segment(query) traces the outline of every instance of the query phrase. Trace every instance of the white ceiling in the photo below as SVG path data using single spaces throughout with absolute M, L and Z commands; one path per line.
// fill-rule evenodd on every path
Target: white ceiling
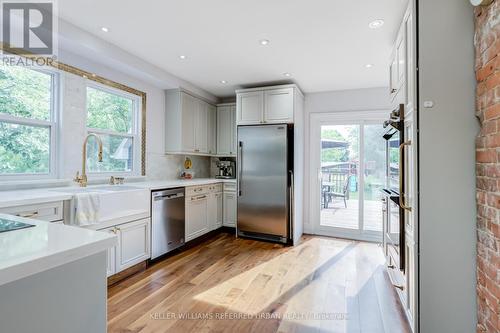
M 139 57 L 219 97 L 232 96 L 235 88 L 261 83 L 287 80 L 283 73 L 288 72 L 292 74 L 291 79 L 307 92 L 338 90 L 388 86 L 388 58 L 407 0 L 246 0 L 184 0 L 180 1 L 128 0 L 59 0 L 59 14 L 62 18 Z M 382 28 L 374 30 L 368 28 L 368 24 L 375 19 L 384 19 L 385 23 Z M 258 43 L 262 39 L 271 40 L 268 46 L 262 46 Z M 101 31 L 103 26 L 109 28 L 108 34 Z M 375 64 L 373 68 L 364 68 L 367 63 Z M 179 59 L 179 55 L 187 56 L 186 60 Z M 220 80 L 226 80 L 228 84 L 222 84 Z

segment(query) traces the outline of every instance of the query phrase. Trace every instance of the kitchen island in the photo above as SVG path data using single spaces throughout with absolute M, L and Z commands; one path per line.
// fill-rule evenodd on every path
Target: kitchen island
M 116 244 L 116 236 L 101 232 L 7 215 L 0 213 L 0 219 L 32 225 L 32 227 L 0 233 L 0 331 L 12 333 L 30 332 L 47 333 L 71 333 L 106 332 L 106 303 L 107 291 L 106 268 L 106 250 Z

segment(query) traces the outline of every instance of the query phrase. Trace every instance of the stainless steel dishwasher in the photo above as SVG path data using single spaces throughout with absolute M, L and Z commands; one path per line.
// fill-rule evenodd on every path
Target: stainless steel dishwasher
M 151 235 L 152 247 L 152 254 L 151 259 L 154 259 L 162 255 L 183 245 L 185 241 L 185 188 L 176 188 L 174 189 L 160 190 L 152 192 L 152 230 Z

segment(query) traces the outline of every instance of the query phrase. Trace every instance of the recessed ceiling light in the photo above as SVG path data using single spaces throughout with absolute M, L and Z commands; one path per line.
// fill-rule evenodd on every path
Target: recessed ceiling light
M 282 74 L 285 76 L 286 77 L 291 77 L 291 73 L 286 72 Z
M 220 83 L 225 84 L 228 82 L 225 80 L 221 80 Z
M 261 39 L 259 42 L 260 44 L 264 46 L 269 44 L 270 42 L 269 40 L 265 39 Z
M 376 29 L 382 27 L 384 24 L 384 20 L 380 19 L 376 19 L 378 20 L 375 20 L 369 23 L 369 28 L 374 29 Z
M 371 64 L 366 64 L 365 67 L 367 68 L 371 68 L 375 65 Z
M 106 27 L 101 27 L 101 30 L 104 32 L 109 32 L 109 29 Z
M 181 55 L 178 57 L 182 60 L 185 60 L 187 57 L 185 55 Z

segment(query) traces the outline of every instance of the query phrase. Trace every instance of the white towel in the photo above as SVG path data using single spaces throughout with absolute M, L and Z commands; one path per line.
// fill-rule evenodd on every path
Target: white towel
M 78 226 L 82 226 L 94 224 L 100 223 L 99 222 L 100 198 L 98 193 L 88 192 L 90 193 L 79 193 L 74 195 L 75 211 L 75 215 L 74 224 Z

